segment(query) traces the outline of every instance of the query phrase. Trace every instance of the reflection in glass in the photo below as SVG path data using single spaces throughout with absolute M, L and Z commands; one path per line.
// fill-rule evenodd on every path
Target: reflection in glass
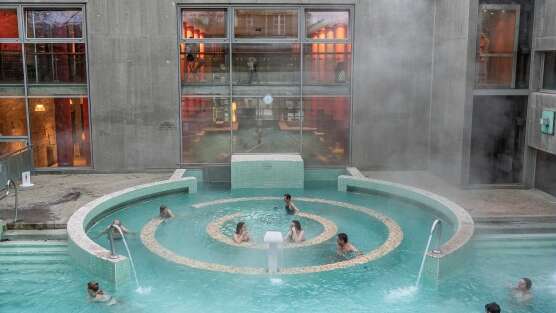
M 82 13 L 80 9 L 53 9 L 33 8 L 25 10 L 27 33 L 27 38 L 82 38 Z
M 556 50 L 551 52 L 546 52 L 544 56 L 543 82 L 542 89 L 552 90 L 556 90 Z
M 0 84 L 23 84 L 24 77 L 23 76 L 23 68 L 22 57 L 21 44 L 11 43 L 0 43 Z
M 232 62 L 233 70 L 233 82 L 236 84 L 248 85 L 261 84 L 282 84 L 295 85 L 299 84 L 300 58 L 300 49 L 298 44 L 234 44 L 232 48 L 233 50 L 233 58 Z
M 349 151 L 349 136 L 350 102 L 348 97 L 336 96 L 327 97 L 319 96 L 304 96 L 303 101 L 303 157 L 307 165 L 321 165 L 330 166 L 347 164 L 347 160 Z
M 18 38 L 18 28 L 17 9 L 0 9 L 0 38 Z
M 0 141 L 0 157 L 5 156 L 9 154 L 14 153 L 25 148 L 27 144 L 26 143 L 25 141 Z
M 229 71 L 228 64 L 228 45 L 224 44 L 210 43 L 188 43 L 186 44 L 180 44 L 180 75 L 182 83 L 224 84 L 228 82 Z
M 76 43 L 43 43 L 39 44 L 25 44 L 26 59 L 29 83 L 33 84 L 40 83 L 86 83 L 86 57 L 84 44 Z
M 349 11 L 345 10 L 338 11 L 322 10 L 305 10 L 306 36 L 307 38 L 316 39 L 347 39 L 348 35 L 349 15 Z
M 87 98 L 32 98 L 29 105 L 31 124 L 31 138 L 33 146 L 34 167 L 70 167 L 87 166 L 91 165 L 90 141 L 89 118 L 89 111 Z
M 299 153 L 300 147 L 300 102 L 298 97 L 289 98 L 287 97 L 273 98 L 271 103 L 265 103 L 261 97 L 253 97 L 251 98 L 235 98 L 232 103 L 232 110 L 233 116 L 237 117 L 238 125 L 238 129 L 233 131 L 233 153 Z
M 317 83 L 334 84 L 349 84 L 351 76 L 351 45 L 347 44 L 335 44 L 313 43 L 304 45 L 304 71 L 303 75 L 304 83 L 311 84 Z
M 479 44 L 477 54 L 477 87 L 490 88 L 512 88 L 514 84 L 515 67 L 514 62 L 516 51 L 516 35 L 519 16 L 517 9 L 502 8 L 498 9 L 487 7 L 483 7 L 480 11 L 479 38 Z
M 182 162 L 187 163 L 222 163 L 229 162 L 230 156 L 230 136 L 231 128 L 238 130 L 238 124 L 235 114 L 230 114 L 229 98 L 207 97 L 186 97 L 182 98 L 181 108 L 182 126 Z
M 234 33 L 236 38 L 296 38 L 298 33 L 298 12 L 294 9 L 281 10 L 273 9 L 236 9 L 235 12 Z
M 23 98 L 0 98 L 0 136 L 27 136 L 26 115 L 25 106 L 25 102 Z
M 222 9 L 184 9 L 182 12 L 182 37 L 188 39 L 218 38 L 222 38 L 226 37 L 226 10 Z

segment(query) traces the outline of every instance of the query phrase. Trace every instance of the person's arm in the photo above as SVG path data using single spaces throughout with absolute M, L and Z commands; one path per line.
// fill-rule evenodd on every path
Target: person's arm
M 304 232 L 305 231 L 301 230 L 298 235 L 298 242 L 300 242 L 305 241 Z
M 233 237 L 233 241 L 238 244 L 240 244 L 242 240 L 243 239 L 239 236 L 241 235 L 234 234 Z
M 294 211 L 294 214 L 296 214 L 300 212 L 300 211 L 295 205 L 292 201 L 290 204 Z

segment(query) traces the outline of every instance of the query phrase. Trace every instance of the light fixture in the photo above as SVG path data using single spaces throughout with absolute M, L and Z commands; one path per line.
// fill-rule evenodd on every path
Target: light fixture
M 42 104 L 37 104 L 35 107 L 34 111 L 37 112 L 45 112 L 46 110 L 45 106 Z

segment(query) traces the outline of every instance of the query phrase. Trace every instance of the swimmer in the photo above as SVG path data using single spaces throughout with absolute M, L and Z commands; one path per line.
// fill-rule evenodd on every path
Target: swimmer
M 518 282 L 516 287 L 512 288 L 512 294 L 515 298 L 517 300 L 520 302 L 525 302 L 531 300 L 533 296 L 531 292 L 532 284 L 532 283 L 531 279 L 527 278 L 521 278 Z
M 112 305 L 117 303 L 117 301 L 110 295 L 104 292 L 100 287 L 98 282 L 90 281 L 87 285 L 87 290 L 89 297 L 90 300 L 94 302 L 100 302 L 107 303 L 107 305 Z
M 233 234 L 233 239 L 235 243 L 240 244 L 244 242 L 249 242 L 250 238 L 246 227 L 244 222 L 238 222 L 236 226 L 236 230 L 234 236 Z
M 497 303 L 493 302 L 485 305 L 485 313 L 499 313 L 501 312 L 501 308 L 500 307 Z
M 287 239 L 289 242 L 293 242 L 298 243 L 304 241 L 305 241 L 304 232 L 299 221 L 297 220 L 293 220 L 291 224 L 290 229 L 287 235 Z
M 112 226 L 118 226 L 121 230 L 124 235 L 135 234 L 125 227 L 119 219 L 115 219 L 112 224 L 107 227 L 98 235 L 94 238 L 97 238 L 103 235 L 108 233 L 111 229 L 112 235 L 114 239 L 121 239 L 121 235 L 119 231 L 115 228 Z
M 348 235 L 345 233 L 339 233 L 337 236 L 337 255 L 343 257 L 348 257 L 361 254 L 357 248 L 349 242 Z
M 163 204 L 162 204 L 159 209 L 159 215 L 160 219 L 166 220 L 174 218 L 175 216 L 171 210 L 166 206 Z
M 294 205 L 292 201 L 292 196 L 289 194 L 288 193 L 284 194 L 285 209 L 287 214 L 292 215 L 294 215 L 300 212 L 300 210 Z

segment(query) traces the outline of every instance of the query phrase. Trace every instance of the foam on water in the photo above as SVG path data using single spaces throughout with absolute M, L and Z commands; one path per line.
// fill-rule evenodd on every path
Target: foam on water
M 386 295 L 385 296 L 385 302 L 410 301 L 415 298 L 416 295 L 419 289 L 415 286 L 407 286 L 405 287 L 401 287 L 388 291 Z
M 140 287 L 142 286 L 138 287 L 135 291 L 137 293 L 143 295 L 147 295 L 151 293 L 152 289 L 151 287 Z
M 283 285 L 284 283 L 284 281 L 280 278 L 270 278 L 271 285 L 277 286 L 279 285 Z

